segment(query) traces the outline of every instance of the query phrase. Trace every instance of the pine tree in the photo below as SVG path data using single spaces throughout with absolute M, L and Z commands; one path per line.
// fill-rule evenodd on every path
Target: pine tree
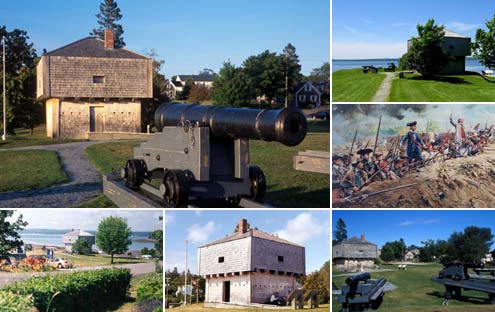
M 342 241 L 347 239 L 347 231 L 346 226 L 343 220 L 344 219 L 339 218 L 336 225 L 336 229 L 334 232 L 335 242 L 338 243 Z
M 116 23 L 123 17 L 116 1 L 114 0 L 104 0 L 100 5 L 100 12 L 96 16 L 99 27 L 93 30 L 90 35 L 100 39 L 104 39 L 104 33 L 105 29 L 112 29 L 114 33 L 114 38 L 115 48 L 121 48 L 125 46 L 125 43 L 123 39 L 123 34 L 124 32 L 121 24 Z
M 283 56 L 285 59 L 286 70 L 286 74 L 288 79 L 288 89 L 289 95 L 296 91 L 295 88 L 300 81 L 302 80 L 301 67 L 298 56 L 296 53 L 296 48 L 290 43 L 289 42 L 283 51 Z

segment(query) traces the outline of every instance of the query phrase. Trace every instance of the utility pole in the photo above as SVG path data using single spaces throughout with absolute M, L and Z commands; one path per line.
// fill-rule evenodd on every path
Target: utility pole
M 2 37 L 3 57 L 3 131 L 2 140 L 5 141 L 7 137 L 6 128 L 7 128 L 6 121 L 6 68 L 6 63 L 5 42 L 5 36 Z
M 285 89 L 286 92 L 285 97 L 285 106 L 287 109 L 288 105 L 288 51 L 285 51 L 286 65 Z
M 184 290 L 184 306 L 188 305 L 187 304 L 187 281 L 188 263 L 188 240 L 186 240 L 186 258 L 185 273 Z

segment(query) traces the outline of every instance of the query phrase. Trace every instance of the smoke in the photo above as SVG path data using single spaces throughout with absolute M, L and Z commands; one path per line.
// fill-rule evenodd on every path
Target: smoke
M 451 114 L 454 120 L 460 117 L 464 117 L 467 130 L 480 122 L 483 128 L 487 123 L 489 126 L 495 123 L 495 105 L 487 104 L 334 104 L 332 114 L 332 142 L 334 146 L 343 145 L 350 145 L 354 136 L 356 129 L 358 129 L 356 142 L 362 141 L 366 141 L 370 138 L 374 138 L 378 127 L 379 116 L 382 115 L 382 121 L 380 129 L 380 138 L 391 135 L 395 135 L 407 131 L 406 125 L 408 122 L 417 121 L 417 128 L 419 132 L 429 131 L 440 132 L 446 131 L 452 127 L 448 121 Z

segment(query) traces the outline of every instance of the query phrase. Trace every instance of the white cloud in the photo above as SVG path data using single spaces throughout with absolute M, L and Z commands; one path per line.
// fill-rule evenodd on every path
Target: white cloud
M 447 23 L 446 28 L 449 29 L 462 32 L 464 31 L 468 31 L 472 30 L 481 26 L 480 24 L 470 24 L 459 22 L 450 22 L 452 23 Z
M 397 58 L 403 55 L 407 49 L 407 39 L 402 42 L 393 43 L 361 42 L 333 42 L 332 57 L 335 59 L 357 59 L 380 58 Z
M 171 213 L 173 212 L 167 211 L 165 213 L 165 224 L 173 223 L 175 220 L 175 214 Z
M 203 226 L 202 226 L 198 224 L 194 224 L 188 228 L 188 235 L 187 239 L 192 243 L 202 243 L 207 241 L 209 237 L 216 229 L 216 227 L 215 222 L 211 221 L 208 222 L 208 223 Z
M 343 29 L 348 32 L 355 33 L 359 33 L 360 31 L 355 28 L 348 26 L 344 26 Z
M 317 220 L 313 218 L 311 214 L 307 212 L 303 212 L 296 216 L 295 218 L 288 221 L 285 228 L 276 232 L 277 235 L 282 238 L 299 244 L 302 244 L 312 238 L 312 237 L 322 233 L 325 227 Z
M 399 226 L 407 226 L 419 224 L 431 224 L 439 222 L 439 219 L 420 219 L 416 220 L 410 220 L 404 221 L 399 223 Z

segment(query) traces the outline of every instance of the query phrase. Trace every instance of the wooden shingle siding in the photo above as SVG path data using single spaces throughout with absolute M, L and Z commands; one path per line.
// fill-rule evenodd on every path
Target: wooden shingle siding
M 46 69 L 44 65 L 48 60 L 48 83 L 43 77 L 43 83 L 49 84 L 48 89 L 43 88 L 43 97 L 72 98 L 148 98 L 152 97 L 152 87 L 151 60 L 147 59 L 92 58 L 84 57 L 44 56 L 47 60 L 42 60 L 40 64 L 45 68 L 42 76 L 44 77 Z M 104 76 L 104 83 L 93 83 L 93 76 Z
M 205 302 L 223 302 L 223 283 L 226 281 L 230 281 L 230 302 L 235 303 L 239 303 L 246 304 L 250 303 L 250 296 L 251 288 L 250 275 L 248 274 L 244 274 L 246 275 L 221 277 L 207 280 L 206 287 Z
M 252 273 L 251 276 L 251 303 L 266 303 L 270 298 L 273 293 L 278 292 L 280 296 L 287 297 L 290 292 L 294 290 L 296 285 L 296 281 L 294 277 L 282 275 L 278 275 L 266 273 Z
M 199 248 L 199 275 L 205 275 L 237 272 L 250 271 L 251 269 L 250 263 L 251 253 L 251 237 L 245 238 L 220 244 L 203 247 Z M 224 257 L 224 262 L 219 264 L 218 260 L 219 257 Z
M 305 274 L 305 248 L 281 243 L 255 237 L 252 237 L 252 241 L 251 266 L 254 269 L 258 269 L 271 270 L 301 274 Z M 283 256 L 283 262 L 278 262 L 278 256 Z

